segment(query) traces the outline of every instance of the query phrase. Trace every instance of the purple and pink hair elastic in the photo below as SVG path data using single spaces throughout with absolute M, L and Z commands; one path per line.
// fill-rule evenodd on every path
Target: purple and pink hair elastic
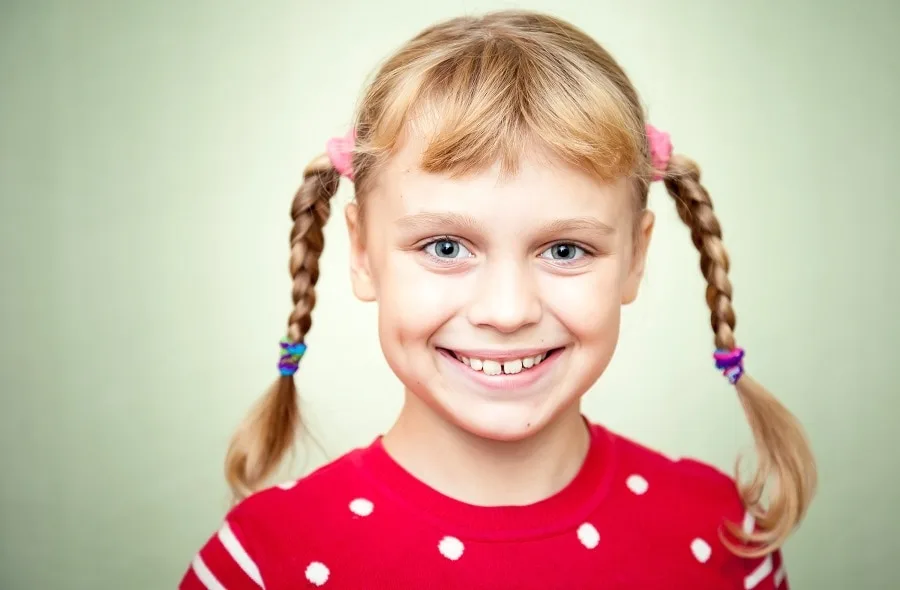
M 719 349 L 714 354 L 715 366 L 722 371 L 723 375 L 728 379 L 731 384 L 736 384 L 744 372 L 743 364 L 743 360 L 745 352 L 742 348 L 735 348 L 731 350 L 725 350 Z

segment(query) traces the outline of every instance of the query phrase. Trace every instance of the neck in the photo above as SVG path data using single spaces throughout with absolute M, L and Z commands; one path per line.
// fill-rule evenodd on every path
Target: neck
M 540 431 L 525 439 L 511 442 L 486 439 L 472 434 L 449 423 L 413 394 L 407 392 L 405 402 L 397 421 L 385 435 L 383 441 L 386 451 L 405 469 L 421 481 L 445 495 L 460 501 L 479 506 L 528 505 L 552 496 L 561 490 L 576 476 L 585 458 L 590 442 L 590 436 L 577 404 L 569 408 Z

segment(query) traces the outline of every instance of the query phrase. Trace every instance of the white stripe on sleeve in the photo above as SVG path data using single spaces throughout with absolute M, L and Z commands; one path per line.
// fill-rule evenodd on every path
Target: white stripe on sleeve
M 776 571 L 774 577 L 774 581 L 776 588 L 781 586 L 784 581 L 786 577 L 786 571 L 783 563 Z
M 256 564 L 243 547 L 231 529 L 226 521 L 218 532 L 218 538 L 226 550 L 243 571 L 261 588 L 265 588 L 260 572 Z
M 745 577 L 744 584 L 744 588 L 747 590 L 751 590 L 761 583 L 764 579 L 772 573 L 773 569 L 773 563 L 772 556 L 768 555 L 763 561 L 752 573 Z
M 225 588 L 218 580 L 208 568 L 198 553 L 193 560 L 191 566 L 195 574 L 202 584 L 209 590 L 226 590 Z

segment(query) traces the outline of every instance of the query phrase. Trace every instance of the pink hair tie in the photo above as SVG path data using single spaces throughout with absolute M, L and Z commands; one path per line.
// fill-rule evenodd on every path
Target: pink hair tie
M 719 369 L 731 384 L 735 384 L 744 373 L 743 360 L 745 352 L 742 348 L 737 347 L 731 350 L 717 349 L 713 355 L 715 362 L 716 368 Z
M 672 145 L 669 134 L 659 130 L 651 125 L 647 124 L 646 129 L 649 143 L 651 160 L 654 171 L 652 181 L 658 181 L 664 178 L 672 153 Z
M 326 150 L 329 158 L 336 171 L 341 175 L 353 181 L 352 157 L 355 144 L 355 129 L 351 129 L 345 136 L 330 138 L 326 144 Z

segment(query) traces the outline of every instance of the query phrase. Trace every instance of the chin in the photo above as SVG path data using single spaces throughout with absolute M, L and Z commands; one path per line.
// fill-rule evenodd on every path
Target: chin
M 463 415 L 456 414 L 449 417 L 455 426 L 470 434 L 486 440 L 501 442 L 517 442 L 528 439 L 543 430 L 546 425 L 551 421 L 551 416 L 528 409 L 503 408 L 485 412 L 479 415 L 471 415 L 471 411 Z
M 523 441 L 540 433 L 578 400 L 577 392 L 565 393 L 571 388 L 565 386 L 572 384 L 558 382 L 541 392 L 517 398 L 486 398 L 481 392 L 458 388 L 443 388 L 431 392 L 429 405 L 436 410 L 444 420 L 463 432 L 485 440 L 511 443 Z

